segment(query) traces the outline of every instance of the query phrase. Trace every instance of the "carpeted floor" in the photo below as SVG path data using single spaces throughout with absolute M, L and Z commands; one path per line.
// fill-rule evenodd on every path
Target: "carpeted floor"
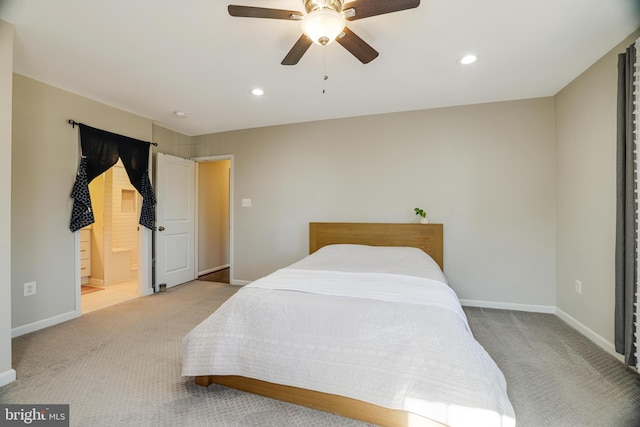
M 640 375 L 626 366 L 554 315 L 548 314 L 464 307 L 475 337 L 488 352 L 504 373 L 508 384 L 508 394 L 516 412 L 518 426 L 523 427 L 553 426 L 634 427 L 640 426 Z
M 0 403 L 70 403 L 71 426 L 318 426 L 367 426 L 360 422 L 214 385 L 207 388 L 196 386 L 191 379 L 181 377 L 181 339 L 198 323 L 204 319 L 238 289 L 234 286 L 202 281 L 196 281 L 148 297 L 140 298 L 85 315 L 80 318 L 13 340 L 13 365 L 17 372 L 17 381 L 0 389 Z M 507 379 L 510 397 L 518 418 L 518 426 L 570 426 L 625 427 L 640 426 L 640 376 L 603 351 L 552 315 L 468 308 L 466 312 L 475 335 L 502 369 Z

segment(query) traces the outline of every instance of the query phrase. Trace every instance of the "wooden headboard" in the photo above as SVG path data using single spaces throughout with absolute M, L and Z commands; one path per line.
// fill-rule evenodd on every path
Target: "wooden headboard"
M 309 225 L 309 253 L 313 253 L 324 246 L 332 244 L 360 244 L 374 246 L 404 246 L 420 248 L 429 255 L 439 264 L 440 268 L 444 270 L 443 253 L 443 224 L 424 224 L 376 223 L 334 223 L 312 222 Z

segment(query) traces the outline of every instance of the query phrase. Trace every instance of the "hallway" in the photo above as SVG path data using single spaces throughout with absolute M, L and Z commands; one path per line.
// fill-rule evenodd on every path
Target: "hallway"
M 230 283 L 230 268 L 225 268 L 220 270 L 210 273 L 199 276 L 196 280 L 207 281 L 222 283 Z

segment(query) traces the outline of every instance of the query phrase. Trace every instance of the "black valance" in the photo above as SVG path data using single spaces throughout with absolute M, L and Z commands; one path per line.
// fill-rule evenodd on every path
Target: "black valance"
M 140 224 L 152 230 L 155 219 L 154 207 L 156 203 L 155 196 L 150 182 L 148 170 L 150 143 L 98 129 L 82 124 L 78 124 L 80 129 L 80 139 L 82 155 L 76 180 L 71 195 L 74 201 L 70 226 L 71 231 L 76 231 L 95 222 L 92 209 L 88 186 L 91 181 L 109 169 L 121 159 L 131 183 L 143 198 L 140 220 Z

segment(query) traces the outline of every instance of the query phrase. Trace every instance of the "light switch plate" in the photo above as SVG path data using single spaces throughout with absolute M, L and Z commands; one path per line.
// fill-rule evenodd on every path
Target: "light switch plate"
M 251 207 L 252 203 L 250 202 L 252 202 L 250 198 L 243 198 L 241 201 L 241 206 L 244 207 Z

